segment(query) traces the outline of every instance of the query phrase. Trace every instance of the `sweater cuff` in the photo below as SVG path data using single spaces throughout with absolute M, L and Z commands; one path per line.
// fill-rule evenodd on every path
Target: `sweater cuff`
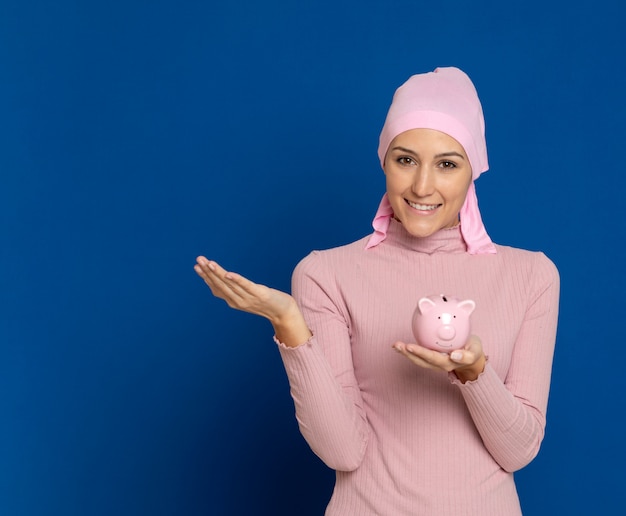
M 510 394 L 504 387 L 503 382 L 494 369 L 487 363 L 483 372 L 479 375 L 477 379 L 462 383 L 455 375 L 449 376 L 451 383 L 457 386 L 464 398 L 468 406 L 480 405 L 482 400 L 486 399 L 499 400 L 495 403 L 505 403 Z
M 486 356 L 485 366 L 482 372 L 478 376 L 475 380 L 469 380 L 464 383 L 459 379 L 454 371 L 450 371 L 448 374 L 448 378 L 451 384 L 456 385 L 460 387 L 469 387 L 476 383 L 484 381 L 480 379 L 485 376 L 488 376 L 487 369 L 491 369 L 489 362 L 489 358 L 490 357 Z
M 310 338 L 306 341 L 294 347 L 287 346 L 287 345 L 283 343 L 274 335 L 273 338 L 274 342 L 279 346 L 279 349 L 292 350 L 294 350 L 307 345 L 310 345 L 313 338 L 313 336 L 309 337 Z
M 274 335 L 273 339 L 276 344 L 290 380 L 294 380 L 293 374 L 298 374 L 316 367 L 326 367 L 319 362 L 324 362 L 319 352 L 319 347 L 314 345 L 315 341 L 315 335 L 312 335 L 308 340 L 295 347 L 291 347 L 281 342 Z

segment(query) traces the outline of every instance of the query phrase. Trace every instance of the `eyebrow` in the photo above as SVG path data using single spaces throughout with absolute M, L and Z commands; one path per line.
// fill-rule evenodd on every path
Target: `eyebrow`
M 442 153 L 436 155 L 435 158 L 450 157 L 454 156 L 458 157 L 462 159 L 465 159 L 463 155 L 455 151 L 451 151 Z M 398 150 L 404 152 L 416 155 L 419 154 L 414 151 L 410 149 L 399 146 L 397 146 L 390 150 L 394 151 Z

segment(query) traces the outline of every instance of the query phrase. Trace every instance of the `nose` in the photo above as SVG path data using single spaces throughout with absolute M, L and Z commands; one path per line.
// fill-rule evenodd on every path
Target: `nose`
M 431 171 L 428 170 L 423 167 L 419 167 L 421 168 L 415 171 L 412 186 L 412 191 L 416 196 L 421 197 L 426 197 L 432 194 L 434 190 L 434 177 Z

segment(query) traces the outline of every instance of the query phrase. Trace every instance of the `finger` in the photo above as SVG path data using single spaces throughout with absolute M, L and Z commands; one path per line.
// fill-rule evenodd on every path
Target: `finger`
M 428 363 L 437 367 L 443 367 L 447 366 L 449 362 L 448 354 L 426 348 L 417 344 L 411 344 L 407 346 L 407 351 L 413 355 L 418 357 L 424 361 Z
M 196 263 L 193 269 L 204 279 L 208 279 L 212 278 L 215 267 L 214 263 L 210 262 L 209 260 L 202 256 L 201 256 L 196 259 Z
M 211 290 L 212 294 L 217 297 L 224 299 L 230 305 L 240 302 L 244 295 L 239 287 L 229 279 L 230 273 L 224 269 L 215 262 L 202 257 L 198 257 L 197 264 L 193 267 L 196 271 L 204 280 Z
M 255 283 L 241 275 L 233 272 L 217 269 L 216 271 L 219 282 L 220 280 L 224 287 L 229 289 L 238 301 L 242 303 L 242 308 L 260 303 L 264 303 L 267 299 L 268 290 L 265 286 Z
M 265 286 L 254 283 L 241 275 L 233 272 L 227 271 L 216 262 L 204 259 L 199 259 L 199 265 L 203 271 L 204 276 L 206 276 L 205 281 L 209 286 L 214 295 L 225 300 L 230 307 L 239 309 L 245 311 L 262 315 L 268 299 L 269 289 Z
M 410 351 L 412 346 L 406 344 L 402 342 L 396 342 L 392 347 L 398 352 L 404 356 L 408 359 L 413 363 L 423 368 L 432 369 L 438 369 L 439 367 L 432 364 L 418 355 Z
M 194 267 L 195 272 L 212 288 L 220 285 L 219 278 L 215 273 L 214 266 L 208 261 L 199 261 Z
M 256 295 L 258 290 L 259 285 L 244 277 L 239 274 L 232 272 L 225 272 L 222 278 L 224 282 L 227 282 L 234 289 L 241 293 L 241 294 Z
M 201 256 L 197 258 L 196 262 L 203 272 L 208 275 L 213 275 L 224 276 L 227 271 L 220 266 L 217 262 L 213 261 Z
M 213 281 L 213 277 L 210 273 L 210 271 L 207 271 L 203 265 L 197 264 L 194 267 L 194 271 L 206 282 L 210 285 Z
M 212 294 L 216 297 L 220 298 L 230 303 L 230 301 L 238 298 L 239 296 L 234 293 L 228 284 L 224 283 L 218 276 L 204 273 L 200 269 L 199 274 L 210 289 Z
M 230 273 L 217 264 L 217 262 L 209 260 L 203 257 L 198 257 L 196 266 L 194 267 L 196 271 L 200 275 L 207 281 L 215 285 L 226 285 L 230 284 L 228 277 Z

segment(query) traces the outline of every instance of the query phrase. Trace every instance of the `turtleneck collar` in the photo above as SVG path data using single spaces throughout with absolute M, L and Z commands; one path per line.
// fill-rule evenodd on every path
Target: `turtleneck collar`
M 460 224 L 454 227 L 440 230 L 432 235 L 423 238 L 413 236 L 408 233 L 400 222 L 392 218 L 387 232 L 387 236 L 382 245 L 390 245 L 396 247 L 415 251 L 427 254 L 444 253 L 454 254 L 467 252 L 467 246 L 462 236 Z

